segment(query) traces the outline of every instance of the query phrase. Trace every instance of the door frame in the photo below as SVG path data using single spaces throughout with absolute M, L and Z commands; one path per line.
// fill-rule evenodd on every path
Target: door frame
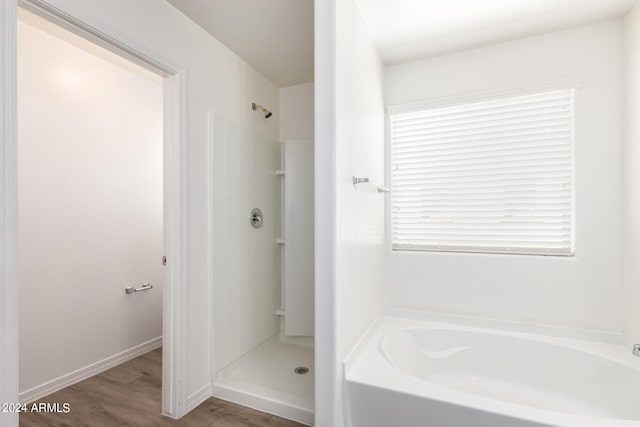
M 91 16 L 87 9 L 61 10 L 45 0 L 10 0 L 0 2 L 0 311 L 0 403 L 18 403 L 18 298 L 17 257 L 17 65 L 16 57 L 17 43 L 17 6 L 22 7 L 107 49 L 163 76 L 163 138 L 164 250 L 167 258 L 163 302 L 162 415 L 178 419 L 187 412 L 186 372 L 187 277 L 186 264 L 187 235 L 186 224 L 186 143 L 186 69 L 150 49 L 140 41 L 133 40 L 100 22 L 98 27 L 99 17 Z M 0 427 L 18 426 L 18 415 L 0 412 Z

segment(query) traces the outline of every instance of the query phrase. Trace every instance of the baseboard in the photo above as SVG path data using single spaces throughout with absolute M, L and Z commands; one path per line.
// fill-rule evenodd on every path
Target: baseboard
M 207 383 L 199 389 L 195 391 L 195 392 L 188 396 L 187 402 L 186 413 L 188 413 L 195 408 L 212 396 L 211 384 Z
M 289 404 L 248 392 L 217 384 L 213 384 L 211 388 L 212 396 L 227 401 L 268 413 L 309 426 L 313 426 L 314 420 L 314 412 L 308 409 Z
M 145 354 L 162 346 L 162 337 L 158 337 L 139 345 L 72 372 L 20 393 L 19 400 L 22 403 L 30 403 L 57 391 L 98 374 L 118 365 Z

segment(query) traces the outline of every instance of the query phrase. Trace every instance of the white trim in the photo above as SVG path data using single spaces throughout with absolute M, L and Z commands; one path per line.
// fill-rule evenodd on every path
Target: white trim
M 17 111 L 16 88 L 17 7 L 15 1 L 2 1 L 0 5 L 0 181 L 0 379 L 0 403 L 17 403 L 18 395 L 18 290 L 16 274 L 17 198 Z M 0 413 L 0 426 L 5 427 L 18 426 L 18 413 Z
M 100 21 L 98 17 L 86 15 L 86 10 L 78 8 L 69 11 L 70 5 L 65 5 L 66 10 L 61 9 L 44 0 L 17 0 L 19 6 L 48 20 L 53 21 L 58 25 L 108 50 L 113 51 L 123 57 L 154 72 L 160 71 L 163 75 L 168 76 L 175 74 L 182 68 L 158 52 L 150 51 L 149 47 L 141 45 L 134 40 L 130 39 L 124 34 Z
M 186 408 L 188 413 L 189 412 L 197 407 L 208 399 L 212 396 L 212 388 L 211 383 L 207 383 L 190 395 L 188 396 Z
M 166 268 L 166 280 L 163 313 L 163 333 L 165 340 L 163 355 L 163 371 L 162 414 L 176 419 L 181 417 L 187 413 L 186 368 L 187 303 L 186 238 L 187 234 L 186 219 L 186 132 L 185 124 L 186 116 L 186 78 L 185 71 L 165 79 L 164 126 L 164 214 Z
M 470 103 L 495 98 L 499 98 L 511 96 L 518 96 L 538 92 L 571 88 L 578 89 L 584 86 L 584 78 L 579 76 L 565 79 L 545 81 L 526 85 L 515 86 L 498 89 L 483 91 L 475 91 L 434 98 L 422 101 L 387 106 L 387 116 L 397 114 L 406 113 L 458 104 Z
M 18 329 L 17 298 L 18 286 L 15 278 L 16 234 L 17 229 L 15 208 L 17 196 L 16 171 L 16 96 L 16 68 L 15 52 L 17 44 L 15 30 L 17 18 L 16 5 L 20 5 L 114 52 L 165 76 L 164 106 L 164 204 L 164 236 L 167 264 L 163 314 L 163 332 L 164 336 L 162 406 L 164 415 L 177 419 L 185 414 L 187 405 L 186 382 L 186 285 L 187 281 L 186 262 L 187 235 L 186 230 L 186 82 L 185 71 L 156 52 L 99 21 L 99 16 L 91 15 L 85 8 L 69 6 L 64 11 L 43 0 L 16 0 L 1 2 L 2 35 L 1 70 L 2 104 L 0 108 L 0 127 L 2 160 L 0 175 L 0 225 L 2 232 L 2 253 L 0 257 L 2 272 L 2 303 L 2 321 L 0 327 L 0 378 L 0 390 L 3 401 L 18 401 L 17 365 L 18 347 L 17 339 Z M 1 417 L 2 427 L 17 425 L 17 418 Z
M 20 403 L 30 403 L 40 399 L 52 393 L 101 373 L 114 367 L 138 357 L 156 349 L 162 347 L 162 336 L 151 340 L 94 363 L 22 392 L 18 395 Z
M 571 146 L 571 189 L 572 199 L 571 208 L 572 228 L 571 233 L 572 249 L 572 253 L 571 257 L 575 259 L 576 257 L 578 245 L 576 240 L 578 236 L 577 232 L 578 221 L 579 215 L 576 208 L 578 198 L 577 197 L 577 176 L 576 153 L 576 118 L 579 117 L 576 108 L 576 97 L 580 96 L 578 94 L 577 86 L 574 86 L 571 109 L 573 117 L 571 123 L 571 133 L 572 137 Z
M 212 396 L 217 398 L 284 418 L 295 421 L 302 424 L 312 426 L 314 422 L 314 412 L 308 409 L 285 403 L 279 401 L 224 385 L 213 384 L 211 388 Z
M 342 417 L 341 384 L 339 359 L 337 347 L 336 294 L 336 267 L 337 229 L 336 225 L 337 209 L 336 203 L 337 187 L 336 154 L 336 65 L 336 0 L 314 2 L 315 37 L 314 128 L 314 187 L 315 199 L 314 203 L 315 217 L 314 249 L 315 253 L 315 378 L 315 425 L 319 427 L 340 427 L 344 425 Z

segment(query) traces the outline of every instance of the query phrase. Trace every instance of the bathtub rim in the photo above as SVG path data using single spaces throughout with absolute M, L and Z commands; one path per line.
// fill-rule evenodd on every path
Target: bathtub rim
M 594 342 L 603 344 L 620 345 L 626 346 L 626 341 L 624 333 L 618 332 L 587 329 L 519 321 L 436 312 L 394 308 L 388 308 L 375 319 L 371 323 L 361 335 L 343 360 L 343 371 L 350 369 L 365 349 L 366 345 L 377 332 L 386 319 L 393 319 L 440 323 L 484 329 L 491 329 L 536 335 L 547 337 L 563 338 Z M 628 348 L 630 354 L 632 349 Z
M 423 311 L 407 309 L 392 308 L 385 311 L 383 318 L 393 318 L 452 324 L 464 326 L 513 332 L 572 339 L 617 345 L 625 345 L 625 336 L 623 332 L 582 328 L 551 324 L 476 316 L 439 312 Z
M 452 389 L 411 376 L 388 363 L 380 348 L 382 338 L 395 329 L 413 329 L 436 324 L 480 332 L 488 330 L 538 337 L 544 343 L 545 339 L 574 341 L 588 346 L 593 345 L 605 348 L 615 346 L 618 351 L 624 347 L 624 335 L 620 333 L 587 330 L 471 317 L 436 313 L 392 310 L 378 317 L 369 327 L 343 362 L 343 378 L 347 387 L 349 382 L 433 400 L 442 403 L 466 407 L 503 416 L 543 423 L 547 425 L 561 427 L 640 427 L 640 420 L 628 419 L 593 417 L 550 410 L 503 401 Z M 629 365 L 633 369 L 640 369 L 640 359 L 636 362 L 629 349 L 628 357 L 610 358 L 599 351 L 588 352 L 615 362 Z M 374 361 L 369 360 L 366 364 L 375 366 L 377 374 L 373 376 L 361 373 L 360 365 L 363 359 L 371 359 L 372 351 L 380 360 Z M 350 412 L 348 390 L 346 396 L 346 406 Z M 386 363 L 380 364 L 381 359 Z M 584 348 L 578 347 L 582 352 Z
M 510 331 L 473 326 L 449 324 L 441 322 L 425 322 L 429 329 L 437 331 L 447 331 L 468 332 L 500 337 L 504 337 L 511 338 L 518 341 L 528 341 L 559 348 L 578 352 L 585 353 L 591 356 L 603 359 L 611 363 L 621 365 L 629 368 L 640 373 L 640 363 L 634 365 L 635 359 L 627 354 L 622 355 L 618 354 L 609 354 L 606 348 L 619 345 L 594 341 L 525 332 Z M 397 367 L 397 365 L 385 349 L 384 344 L 391 334 L 397 331 L 397 329 L 391 329 L 379 336 L 378 348 L 381 353 L 390 364 Z M 402 329 L 407 332 L 425 329 L 424 327 L 408 327 Z

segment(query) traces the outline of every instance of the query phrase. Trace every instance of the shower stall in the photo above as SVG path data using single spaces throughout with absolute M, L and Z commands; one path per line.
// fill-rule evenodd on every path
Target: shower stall
M 216 147 L 214 152 L 224 152 L 224 156 L 212 160 L 212 191 L 224 195 L 212 209 L 216 226 L 213 232 L 214 252 L 223 255 L 214 260 L 214 282 L 212 286 L 212 348 L 213 396 L 312 425 L 314 407 L 313 308 L 313 142 L 309 138 L 282 142 L 214 113 L 210 117 L 210 141 Z M 251 108 L 269 120 L 273 113 L 255 102 Z

